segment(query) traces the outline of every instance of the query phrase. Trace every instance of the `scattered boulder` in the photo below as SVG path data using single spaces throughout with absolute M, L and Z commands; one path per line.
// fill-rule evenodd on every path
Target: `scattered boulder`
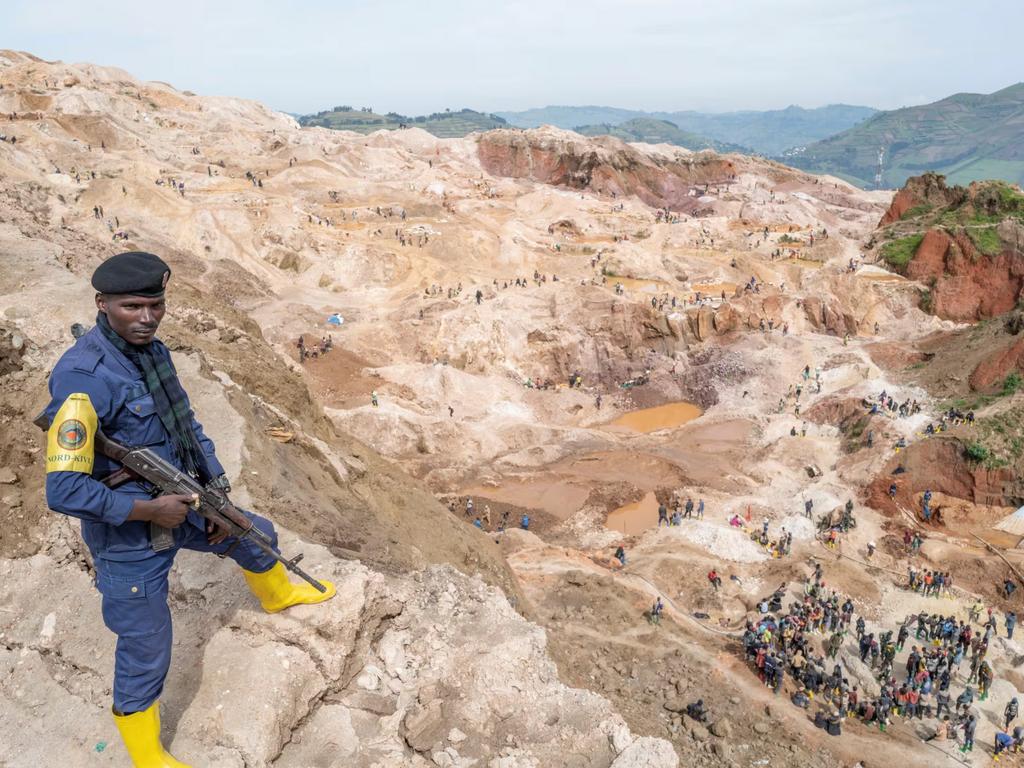
M 720 719 L 711 724 L 709 729 L 712 734 L 720 738 L 729 738 L 732 734 L 732 727 L 730 722 L 724 719 Z
M 642 737 L 637 739 L 615 759 L 609 768 L 677 768 L 679 761 L 677 754 L 670 744 L 663 740 L 650 737 Z
M 444 740 L 446 732 L 446 722 L 442 700 L 434 700 L 425 705 L 415 707 L 409 710 L 403 720 L 403 735 L 405 740 L 413 750 L 423 753 L 427 753 L 436 745 Z
M 676 697 L 670 697 L 664 702 L 663 707 L 670 712 L 683 713 L 686 709 L 686 703 L 682 698 Z

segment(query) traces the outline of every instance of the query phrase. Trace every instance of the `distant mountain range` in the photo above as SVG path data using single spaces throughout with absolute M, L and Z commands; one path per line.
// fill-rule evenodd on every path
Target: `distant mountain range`
M 611 135 L 628 142 L 641 142 L 654 144 L 667 143 L 693 150 L 710 149 L 720 153 L 733 152 L 748 154 L 757 154 L 751 148 L 712 139 L 681 129 L 670 121 L 651 118 L 634 118 L 615 125 L 609 123 L 575 127 L 575 131 L 588 136 Z
M 460 137 L 472 132 L 512 126 L 526 128 L 549 124 L 591 136 L 611 135 L 630 142 L 668 143 L 694 150 L 709 148 L 716 151 L 766 155 L 808 171 L 834 174 L 862 187 L 898 188 L 909 178 L 930 170 L 946 175 L 952 183 L 964 184 L 977 180 L 994 178 L 1024 185 L 1024 82 L 991 94 L 957 94 L 931 104 L 880 112 L 870 108 L 838 104 L 812 109 L 793 106 L 780 110 L 719 113 L 681 112 L 647 112 L 599 106 L 552 106 L 522 111 L 487 114 L 468 109 L 411 117 L 391 112 L 381 116 L 368 108 L 339 107 L 315 114 L 298 117 L 299 123 L 367 133 L 414 124 L 439 137 Z M 881 179 L 876 181 L 881 153 Z
M 838 104 L 813 109 L 791 106 L 781 110 L 708 113 L 689 111 L 667 112 L 648 112 L 596 106 L 571 107 L 554 106 L 517 112 L 496 112 L 513 126 L 526 128 L 549 124 L 590 134 L 595 125 L 619 126 L 637 119 L 649 119 L 669 122 L 681 131 L 701 137 L 705 147 L 709 141 L 745 148 L 749 152 L 773 156 L 844 131 L 876 113 L 873 108 Z
M 510 126 L 505 120 L 497 116 L 466 109 L 454 112 L 449 110 L 424 116 L 407 116 L 392 112 L 381 115 L 366 107 L 357 109 L 350 106 L 337 106 L 331 109 L 311 115 L 298 116 L 297 121 L 304 126 L 318 126 L 367 134 L 380 130 L 391 130 L 406 126 L 419 127 L 441 138 L 461 137 L 475 131 L 483 131 Z
M 957 94 L 930 104 L 882 112 L 839 134 L 783 154 L 782 161 L 810 171 L 836 174 L 860 186 L 890 188 L 901 187 L 908 177 L 932 170 L 945 175 L 951 183 L 964 184 L 977 180 L 996 178 L 1024 185 L 1024 82 L 990 94 Z M 881 152 L 881 179 L 876 183 Z

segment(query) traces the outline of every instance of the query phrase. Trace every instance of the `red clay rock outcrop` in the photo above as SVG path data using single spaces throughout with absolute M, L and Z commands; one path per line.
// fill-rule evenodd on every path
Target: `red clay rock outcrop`
M 976 366 L 970 375 L 968 381 L 972 391 L 990 391 L 999 388 L 1011 372 L 1024 370 L 1024 338 L 1020 338 L 995 351 Z
M 996 257 L 979 253 L 970 239 L 962 230 L 952 236 L 942 229 L 932 229 L 927 232 L 906 270 L 907 277 L 931 285 L 931 312 L 942 318 L 962 322 L 974 321 L 1008 312 L 1017 304 L 1024 286 L 1024 258 L 1006 249 Z
M 961 322 L 969 322 L 1008 312 L 1017 304 L 1024 286 L 1024 254 L 1020 245 L 1024 231 L 1024 198 L 1019 187 L 996 181 L 975 182 L 968 186 L 947 187 L 943 176 L 932 172 L 910 179 L 894 198 L 878 226 L 886 228 L 882 235 L 888 241 L 924 234 L 909 263 L 898 271 L 928 286 L 931 294 L 921 307 L 940 317 Z M 914 208 L 919 208 L 908 220 L 902 218 Z
M 965 190 L 961 187 L 947 188 L 943 174 L 927 173 L 920 176 L 908 179 L 904 187 L 895 194 L 889 208 L 880 221 L 880 227 L 899 221 L 912 208 L 925 204 L 938 207 L 944 207 L 962 202 L 965 197 Z
M 987 469 L 980 464 L 967 462 L 962 444 L 958 439 L 950 437 L 937 437 L 913 443 L 890 460 L 867 488 L 866 504 L 879 511 L 902 518 L 897 505 L 914 512 L 918 511 L 918 495 L 927 490 L 985 505 L 1010 506 L 1016 503 L 1018 489 L 1014 486 L 1014 474 L 1011 468 Z M 895 501 L 888 496 L 889 484 L 896 482 L 897 490 Z M 906 471 L 897 475 L 891 473 L 898 465 L 902 465 Z
M 730 180 L 737 172 L 734 163 L 725 156 L 704 152 L 677 159 L 639 152 L 618 139 L 605 137 L 583 139 L 570 132 L 538 129 L 528 131 L 496 130 L 483 133 L 478 140 L 478 156 L 484 168 L 495 176 L 529 179 L 551 185 L 590 190 L 602 195 L 627 196 L 635 195 L 648 205 L 683 212 L 695 213 L 700 206 L 697 196 L 691 195 L 691 188 L 697 185 L 720 183 Z

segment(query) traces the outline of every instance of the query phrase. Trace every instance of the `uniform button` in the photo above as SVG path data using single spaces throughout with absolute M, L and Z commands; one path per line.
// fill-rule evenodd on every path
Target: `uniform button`
M 131 588 L 131 592 L 133 593 L 137 593 L 138 591 L 138 587 L 136 586 L 132 586 Z
M 141 406 L 135 406 L 135 412 L 137 412 L 137 413 L 141 411 Z

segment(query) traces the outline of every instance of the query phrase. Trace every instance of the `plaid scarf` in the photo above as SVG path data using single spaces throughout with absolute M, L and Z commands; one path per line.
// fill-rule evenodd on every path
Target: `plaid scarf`
M 169 356 L 159 354 L 151 343 L 139 346 L 128 343 L 111 328 L 105 313 L 100 312 L 97 316 L 97 326 L 108 341 L 136 366 L 142 374 L 147 388 L 154 400 L 157 415 L 171 439 L 173 450 L 187 472 L 205 484 L 211 479 L 205 456 L 191 425 L 191 410 L 187 396 L 180 383 Z

